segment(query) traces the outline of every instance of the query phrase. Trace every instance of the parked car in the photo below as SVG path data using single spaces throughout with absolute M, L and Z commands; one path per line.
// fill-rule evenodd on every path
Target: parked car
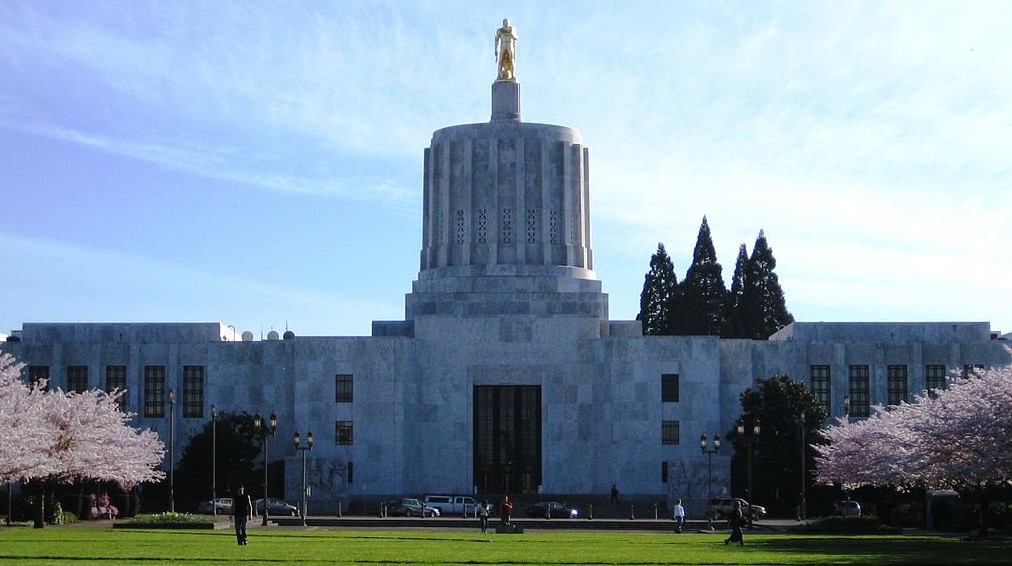
M 858 502 L 850 500 L 845 500 L 835 502 L 835 513 L 839 515 L 848 516 L 861 516 L 861 508 Z
M 208 514 L 214 514 L 216 509 L 217 514 L 223 514 L 227 515 L 232 513 L 233 505 L 232 498 L 226 497 L 220 497 L 213 500 L 203 501 L 198 504 L 197 513 Z
M 390 516 L 421 517 L 436 517 L 440 516 L 440 510 L 434 507 L 424 505 L 421 500 L 414 498 L 402 498 L 386 502 L 386 513 Z
M 268 515 L 283 516 L 298 516 L 299 514 L 297 507 L 282 500 L 274 498 L 268 498 L 268 503 L 267 507 Z M 264 510 L 264 501 L 261 497 L 254 502 L 254 507 L 257 514 L 263 514 Z
M 735 502 L 739 502 L 744 517 L 751 517 L 754 521 L 763 518 L 767 512 L 764 506 L 752 504 L 745 500 L 740 498 L 715 498 L 710 501 L 716 518 L 722 519 L 729 517 L 733 511 Z
M 459 515 L 464 514 L 468 516 L 473 516 L 475 512 L 475 508 L 477 504 L 473 497 L 467 496 L 431 495 L 426 495 L 423 500 L 424 505 L 436 508 L 440 511 L 440 515 Z
M 576 518 L 579 514 L 578 509 L 563 502 L 547 501 L 530 505 L 526 510 L 528 516 L 542 518 L 548 517 L 555 518 L 566 518 L 571 519 Z

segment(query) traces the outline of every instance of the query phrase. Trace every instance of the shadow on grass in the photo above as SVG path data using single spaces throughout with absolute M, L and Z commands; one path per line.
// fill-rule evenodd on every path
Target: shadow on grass
M 763 538 L 745 542 L 765 551 L 801 556 L 825 557 L 836 563 L 850 562 L 860 564 L 986 564 L 1009 563 L 1009 539 L 1001 537 L 966 542 L 957 538 L 934 537 L 910 535 L 884 536 L 854 536 L 791 536 Z

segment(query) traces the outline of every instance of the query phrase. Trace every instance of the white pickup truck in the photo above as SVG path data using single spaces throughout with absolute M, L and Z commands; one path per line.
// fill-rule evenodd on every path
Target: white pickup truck
M 428 495 L 423 500 L 425 505 L 439 509 L 441 516 L 454 516 L 452 515 L 472 517 L 475 515 L 475 508 L 477 504 L 474 498 L 470 496 Z

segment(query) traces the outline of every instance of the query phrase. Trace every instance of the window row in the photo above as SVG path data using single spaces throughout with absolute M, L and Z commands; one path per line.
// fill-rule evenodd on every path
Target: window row
M 148 418 L 160 418 L 166 416 L 165 405 L 176 401 L 174 392 L 166 390 L 166 373 L 165 366 L 145 366 L 143 381 L 143 407 L 142 416 Z M 71 392 L 84 392 L 91 388 L 100 388 L 108 392 L 127 389 L 127 366 L 119 365 L 106 366 L 104 384 L 90 382 L 89 366 L 73 365 L 66 368 L 66 391 Z M 180 400 L 184 418 L 202 418 L 204 414 L 205 392 L 205 366 L 183 366 L 183 388 Z M 43 380 L 49 381 L 51 377 L 49 366 L 29 366 L 29 380 L 34 383 Z M 127 410 L 125 395 L 116 401 L 121 410 Z
M 848 369 L 848 389 L 846 393 L 845 409 L 850 417 L 861 418 L 869 416 L 872 402 L 870 391 L 870 365 L 850 365 Z M 886 365 L 886 404 L 895 405 L 909 400 L 910 390 L 908 365 Z M 831 414 L 831 369 L 829 365 L 811 365 L 810 370 L 810 389 L 827 411 Z M 930 364 L 925 366 L 925 389 L 929 392 L 946 388 L 947 370 L 945 365 Z M 981 365 L 968 365 L 963 368 L 963 377 L 971 375 L 975 372 L 984 369 Z

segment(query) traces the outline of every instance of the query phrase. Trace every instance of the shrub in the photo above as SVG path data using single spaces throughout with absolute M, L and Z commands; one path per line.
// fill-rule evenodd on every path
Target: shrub
M 146 514 L 138 515 L 133 519 L 132 523 L 137 524 L 194 524 L 213 523 L 212 519 L 204 517 L 198 517 L 185 513 L 178 513 L 166 512 L 158 514 Z
M 877 517 L 869 515 L 861 516 L 828 516 L 818 518 L 805 525 L 796 527 L 791 530 L 813 533 L 851 534 L 855 533 L 874 534 L 883 534 L 893 532 L 899 532 L 899 529 L 883 525 Z

